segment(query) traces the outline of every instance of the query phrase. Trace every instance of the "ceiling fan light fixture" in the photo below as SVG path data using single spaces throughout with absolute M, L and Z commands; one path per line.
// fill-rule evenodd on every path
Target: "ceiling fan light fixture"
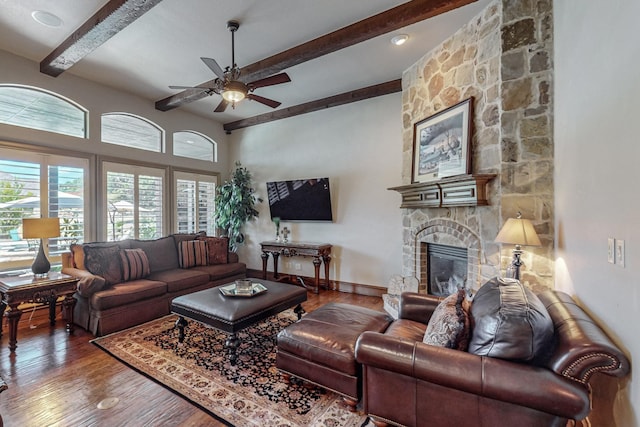
M 406 34 L 400 34 L 391 38 L 391 43 L 397 46 L 403 45 L 409 38 L 410 37 Z
M 231 81 L 224 85 L 224 89 L 221 95 L 225 100 L 234 104 L 241 101 L 245 98 L 247 94 L 247 90 L 246 86 L 242 83 L 238 81 Z

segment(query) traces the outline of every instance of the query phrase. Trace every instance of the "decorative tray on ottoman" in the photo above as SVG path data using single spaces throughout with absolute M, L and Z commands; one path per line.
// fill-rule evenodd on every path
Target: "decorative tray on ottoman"
M 238 289 L 236 283 L 225 285 L 219 287 L 220 291 L 224 296 L 241 297 L 252 297 L 267 291 L 266 287 L 260 283 L 255 283 L 251 283 L 251 288 L 247 290 L 242 289 Z

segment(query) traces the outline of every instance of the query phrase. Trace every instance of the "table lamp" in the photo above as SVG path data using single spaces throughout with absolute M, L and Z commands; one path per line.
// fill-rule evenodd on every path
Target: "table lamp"
M 530 220 L 522 218 L 519 211 L 516 218 L 509 218 L 504 225 L 496 237 L 495 242 L 511 244 L 516 244 L 513 253 L 513 260 L 511 264 L 514 272 L 513 278 L 520 280 L 520 266 L 522 265 L 521 256 L 523 252 L 521 246 L 541 246 L 541 243 Z
M 31 267 L 32 271 L 36 277 L 42 277 L 46 276 L 50 269 L 50 263 L 45 254 L 44 249 L 44 239 L 60 236 L 60 227 L 59 218 L 34 218 L 22 220 L 23 230 L 23 239 L 40 239 L 40 243 L 37 255 Z

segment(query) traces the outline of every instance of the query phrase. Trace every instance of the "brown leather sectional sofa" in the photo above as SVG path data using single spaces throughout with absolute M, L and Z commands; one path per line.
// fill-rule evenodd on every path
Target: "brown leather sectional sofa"
M 154 240 L 127 240 L 115 242 L 89 243 L 84 245 L 98 245 L 102 247 L 117 246 L 122 249 L 143 249 L 150 264 L 150 273 L 143 278 L 105 285 L 104 279 L 79 267 L 72 252 L 63 254 L 63 267 L 62 272 L 79 278 L 78 290 L 74 296 L 77 301 L 74 310 L 74 323 L 98 336 L 104 335 L 136 325 L 169 314 L 171 300 L 175 297 L 232 282 L 236 279 L 246 277 L 246 265 L 239 262 L 237 254 L 228 252 L 228 262 L 211 265 L 201 265 L 188 268 L 180 268 L 178 253 L 178 243 L 187 240 L 194 240 L 203 234 L 176 234 Z
M 399 318 L 390 325 L 384 333 L 368 332 L 361 334 L 356 345 L 356 358 L 363 370 L 363 409 L 379 427 L 388 424 L 420 427 L 457 426 L 473 427 L 516 426 L 566 426 L 568 420 L 583 420 L 590 412 L 590 380 L 593 374 L 600 372 L 619 377 L 627 374 L 630 368 L 628 359 L 593 320 L 566 293 L 546 291 L 538 295 L 550 315 L 554 329 L 554 341 L 553 352 L 542 366 L 515 362 L 422 343 L 429 320 L 441 298 L 422 294 L 406 293 L 401 295 Z

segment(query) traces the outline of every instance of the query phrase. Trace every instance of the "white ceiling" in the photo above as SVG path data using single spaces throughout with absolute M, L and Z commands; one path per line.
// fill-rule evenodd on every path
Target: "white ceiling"
M 216 77 L 200 60 L 201 56 L 214 58 L 223 68 L 231 63 L 231 35 L 226 26 L 228 20 L 240 21 L 240 27 L 235 36 L 236 64 L 243 67 L 406 2 L 394 0 L 164 0 L 140 18 L 92 52 L 66 72 L 141 96 L 153 102 L 180 92 L 169 89 L 169 85 L 195 86 Z M 285 70 L 292 79 L 291 83 L 256 89 L 256 94 L 282 102 L 280 109 L 360 88 L 400 78 L 403 72 L 426 53 L 456 31 L 487 6 L 490 0 L 480 0 L 475 3 Z M 0 49 L 40 62 L 91 16 L 105 4 L 107 0 L 0 0 Z M 252 101 L 245 101 L 223 113 L 212 113 L 222 98 L 213 95 L 179 108 L 225 123 L 269 112 L 271 108 Z M 50 12 L 63 19 L 62 26 L 54 28 L 44 26 L 32 20 L 31 13 L 35 9 Z M 404 32 L 411 37 L 402 47 L 390 44 L 390 37 Z

